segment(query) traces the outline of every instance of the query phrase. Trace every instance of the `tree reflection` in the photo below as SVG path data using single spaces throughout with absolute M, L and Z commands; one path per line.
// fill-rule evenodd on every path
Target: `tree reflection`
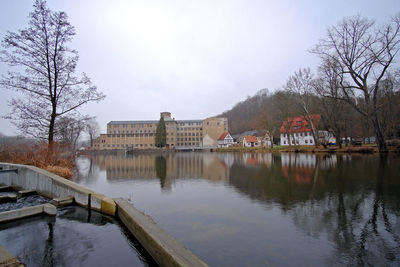
M 399 249 L 400 245 L 398 232 L 399 209 L 388 209 L 387 205 L 391 202 L 387 197 L 393 197 L 385 184 L 390 177 L 387 173 L 391 168 L 387 163 L 387 154 L 379 158 L 378 167 L 373 172 L 366 164 L 346 165 L 342 160 L 338 160 L 338 168 L 324 174 L 328 177 L 329 185 L 323 198 L 317 200 L 313 199 L 298 205 L 293 209 L 289 211 L 296 225 L 306 233 L 316 237 L 325 234 L 335 245 L 334 253 L 327 259 L 327 264 L 354 265 L 378 265 L 390 262 L 394 263 L 399 261 Z M 354 187 L 352 176 L 361 180 L 361 186 Z M 356 171 L 357 167 L 361 170 Z
M 160 185 L 163 190 L 165 188 L 165 184 L 167 173 L 167 164 L 166 160 L 164 156 L 158 156 L 156 157 L 155 158 L 155 162 L 156 174 L 157 176 L 160 180 Z
M 400 211 L 398 171 L 395 164 L 389 164 L 390 159 L 388 155 L 376 156 L 347 156 L 303 154 L 283 154 L 273 156 L 274 167 L 263 166 L 259 168 L 254 168 L 245 164 L 233 164 L 230 173 L 230 183 L 240 192 L 268 206 L 278 203 L 281 209 L 291 217 L 296 226 L 306 234 L 317 239 L 326 238 L 334 244 L 332 254 L 326 258 L 328 265 L 376 265 L 399 262 L 400 258 L 399 252 L 400 244 L 399 231 Z

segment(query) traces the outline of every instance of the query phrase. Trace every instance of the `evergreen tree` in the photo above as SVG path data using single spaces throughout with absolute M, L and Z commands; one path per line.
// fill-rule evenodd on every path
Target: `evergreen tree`
M 158 124 L 156 132 L 155 141 L 155 146 L 158 147 L 165 147 L 166 145 L 166 129 L 165 122 L 163 117 L 161 117 Z

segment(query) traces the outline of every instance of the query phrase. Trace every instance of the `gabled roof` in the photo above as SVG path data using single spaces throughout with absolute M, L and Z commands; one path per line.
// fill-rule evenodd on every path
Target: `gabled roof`
M 309 122 L 305 116 L 299 116 L 292 118 L 288 118 L 287 120 L 283 122 L 281 127 L 280 130 L 281 133 L 288 133 L 309 132 L 311 131 L 311 127 L 309 124 Z M 310 115 L 310 117 L 314 125 L 316 128 L 320 120 L 321 116 L 320 114 L 314 114 Z M 290 124 L 289 127 L 288 126 L 287 128 L 288 124 Z
M 249 143 L 254 142 L 258 142 L 258 141 L 257 137 L 253 136 L 245 136 L 244 138 L 248 144 Z
M 222 133 L 221 135 L 218 139 L 218 141 L 223 141 L 225 138 L 229 133 L 227 132 Z

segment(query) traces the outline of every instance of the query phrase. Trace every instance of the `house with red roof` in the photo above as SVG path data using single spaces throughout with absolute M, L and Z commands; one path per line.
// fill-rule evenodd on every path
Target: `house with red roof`
M 234 140 L 230 134 L 228 133 L 230 132 L 223 132 L 220 137 L 217 139 L 218 143 L 218 147 L 229 147 L 233 145 L 234 144 Z
M 257 137 L 255 136 L 244 136 L 243 141 L 243 147 L 258 147 L 259 145 L 259 141 Z
M 309 119 L 304 116 L 300 116 L 289 118 L 285 121 L 282 124 L 280 131 L 281 145 L 286 146 L 290 144 L 293 145 L 315 145 L 315 141 L 312 133 L 310 119 L 317 130 L 321 119 L 321 114 L 312 114 Z M 336 143 L 336 138 L 333 136 L 332 131 L 320 130 L 317 132 L 319 141 L 322 143 L 330 144 L 331 143 Z

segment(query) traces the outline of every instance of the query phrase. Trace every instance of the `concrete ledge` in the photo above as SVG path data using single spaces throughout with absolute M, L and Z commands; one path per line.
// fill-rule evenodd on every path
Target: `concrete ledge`
M 17 196 L 14 194 L 9 194 L 1 196 L 0 197 L 0 203 L 12 202 L 16 202 L 17 200 Z
M 64 178 L 39 168 L 33 166 L 7 163 L 0 163 L 0 167 L 4 170 L 11 169 L 17 169 L 17 172 L 5 172 L 0 175 L 0 184 L 4 184 L 22 190 L 36 190 L 37 193 L 41 195 L 52 199 L 61 197 L 70 196 L 74 197 L 76 205 L 77 204 L 84 207 L 89 207 L 94 210 L 115 216 L 116 205 L 112 199 L 102 194 L 97 193 Z
M 18 197 L 22 197 L 32 195 L 37 194 L 36 190 L 21 190 L 19 191 L 18 192 Z
M 19 209 L 9 211 L 1 212 L 0 215 L 0 223 L 8 222 L 9 221 L 16 220 L 32 216 L 39 215 L 43 213 L 44 213 L 51 216 L 55 216 L 57 211 L 55 206 L 47 203 L 48 204 L 39 205 L 31 207 L 27 207 Z
M 57 207 L 61 207 L 71 205 L 74 203 L 74 198 L 71 196 L 65 196 L 67 197 L 55 198 L 49 203 Z
M 22 264 L 18 259 L 8 252 L 5 248 L 0 245 L 0 266 L 19 267 L 25 266 L 25 264 Z
M 10 186 L 0 186 L 0 192 L 13 191 L 14 191 L 12 187 Z
M 114 199 L 114 200 L 117 205 L 117 216 L 160 266 L 199 266 L 203 267 L 208 265 L 201 260 L 155 224 L 150 218 L 139 211 L 128 202 L 122 198 Z

